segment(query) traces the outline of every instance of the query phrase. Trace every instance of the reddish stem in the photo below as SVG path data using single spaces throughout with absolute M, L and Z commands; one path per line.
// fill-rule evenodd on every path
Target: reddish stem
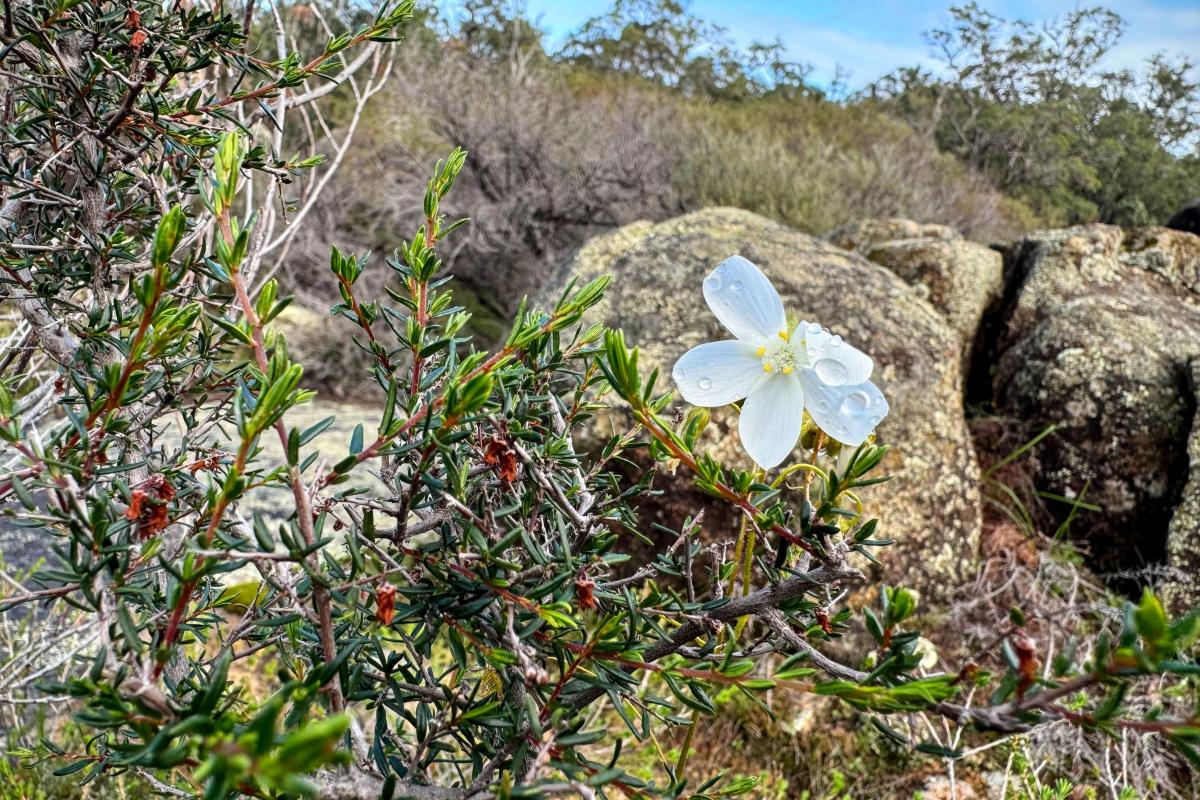
M 643 409 L 635 409 L 635 417 L 657 441 L 669 450 L 674 457 L 698 474 L 699 469 L 693 456 L 685 450 L 679 447 L 650 414 Z M 757 526 L 757 519 L 763 513 L 748 497 L 737 492 L 732 488 L 721 482 L 714 482 L 713 487 L 722 498 L 736 506 L 748 515 L 753 523 Z M 774 522 L 768 529 L 790 543 L 794 544 L 814 556 L 820 557 L 813 546 L 782 525 Z

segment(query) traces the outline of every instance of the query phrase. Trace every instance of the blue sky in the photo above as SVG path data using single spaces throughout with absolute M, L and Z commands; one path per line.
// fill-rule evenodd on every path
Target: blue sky
M 795 60 L 813 65 L 815 82 L 827 83 L 839 65 L 849 72 L 849 86 L 856 89 L 899 66 L 931 62 L 923 32 L 947 20 L 946 9 L 965 0 L 903 2 L 899 0 L 861 0 L 857 2 L 738 0 L 693 0 L 692 9 L 700 17 L 725 27 L 732 39 L 742 45 L 752 40 L 780 39 Z M 1127 22 L 1127 30 L 1119 46 L 1110 54 L 1107 64 L 1114 67 L 1134 66 L 1156 51 L 1200 54 L 1200 0 L 1155 0 L 1149 3 L 1132 0 L 1093 0 L 1116 10 Z M 587 18 L 610 8 L 608 0 L 525 0 L 528 10 L 550 34 L 550 44 L 555 44 Z M 1084 5 L 1076 0 L 981 0 L 979 5 L 1003 16 L 1039 21 Z

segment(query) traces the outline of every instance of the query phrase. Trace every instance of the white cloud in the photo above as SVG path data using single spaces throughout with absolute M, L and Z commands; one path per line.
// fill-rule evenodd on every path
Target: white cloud
M 1114 3 L 1114 9 L 1128 22 L 1127 30 L 1119 45 L 1109 56 L 1109 63 L 1118 67 L 1135 67 L 1148 57 L 1158 52 L 1165 52 L 1169 55 L 1188 54 L 1195 56 L 1200 46 L 1200 8 L 1165 8 L 1142 3 Z
M 810 64 L 814 67 L 814 78 L 820 82 L 826 82 L 834 77 L 839 66 L 849 74 L 848 83 L 853 87 L 858 88 L 901 66 L 928 63 L 928 48 L 922 44 L 910 46 L 894 44 L 835 30 L 812 28 L 806 28 L 803 32 L 781 37 L 791 54 L 799 61 Z

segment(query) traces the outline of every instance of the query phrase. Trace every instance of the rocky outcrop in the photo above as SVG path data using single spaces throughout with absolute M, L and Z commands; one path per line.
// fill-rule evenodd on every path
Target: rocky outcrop
M 953 228 L 945 225 L 921 223 L 903 218 L 880 218 L 876 219 L 861 219 L 837 228 L 826 236 L 827 240 L 839 247 L 862 253 L 877 245 L 887 242 L 906 239 L 940 239 L 948 241 L 962 241 L 962 235 Z
M 983 245 L 965 240 L 954 229 L 940 225 L 922 224 L 903 219 L 862 220 L 834 231 L 828 238 L 835 244 L 861 253 L 871 260 L 886 267 L 927 297 L 934 308 L 941 312 L 962 342 L 961 364 L 965 376 L 968 371 L 977 333 L 986 310 L 1000 300 L 1003 290 L 1003 261 L 1000 252 Z
M 1010 271 L 1015 282 L 996 349 L 999 357 L 993 384 L 998 410 L 1026 425 L 1030 434 L 1054 423 L 1059 430 L 1040 445 L 1036 452 L 1039 487 L 1067 497 L 1087 491 L 1087 500 L 1101 506 L 1104 513 L 1086 516 L 1076 526 L 1099 571 L 1127 570 L 1162 563 L 1168 554 L 1167 530 L 1186 483 L 1188 468 L 1185 444 L 1192 429 L 1196 400 L 1191 381 L 1192 362 L 1200 356 L 1200 237 L 1161 228 L 1125 232 L 1114 226 L 1092 225 L 1032 234 L 1010 248 Z M 1181 529 L 1171 534 L 1180 543 L 1191 537 Z
M 793 318 L 818 321 L 872 355 L 877 365 L 873 378 L 890 400 L 892 412 L 878 429 L 879 440 L 894 447 L 884 466 L 895 479 L 864 493 L 871 513 L 881 516 L 881 534 L 897 542 L 881 554 L 889 580 L 906 582 L 928 597 L 955 590 L 970 572 L 976 555 L 980 523 L 979 472 L 963 418 L 959 365 L 960 339 L 943 317 L 914 289 L 890 271 L 862 257 L 750 213 L 731 209 L 708 209 L 659 224 L 637 223 L 587 242 L 545 291 L 543 301 L 550 302 L 572 276 L 585 280 L 605 273 L 614 276 L 609 292 L 594 317 L 624 330 L 629 342 L 641 348 L 644 367 L 658 366 L 667 376 L 674 361 L 696 343 L 729 337 L 704 304 L 701 281 L 719 261 L 738 253 L 759 265 L 769 275 Z M 747 466 L 734 432 L 732 413 L 716 413 L 707 443 L 725 460 Z

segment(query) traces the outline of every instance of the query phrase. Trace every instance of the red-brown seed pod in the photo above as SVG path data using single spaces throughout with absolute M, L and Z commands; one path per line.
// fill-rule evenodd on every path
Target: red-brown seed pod
M 594 594 L 595 586 L 594 581 L 582 576 L 575 580 L 576 593 L 579 601 L 579 605 L 582 610 L 591 610 L 596 608 L 598 604 Z
M 1036 655 L 1036 644 L 1032 638 L 1023 632 L 1019 632 L 1010 639 L 1012 646 L 1018 660 L 1018 683 L 1016 689 L 1018 697 L 1023 697 L 1026 691 L 1036 682 L 1039 664 Z
M 485 464 L 496 467 L 500 478 L 507 483 L 512 483 L 517 479 L 519 463 L 516 451 L 512 446 L 510 437 L 505 434 L 492 434 L 485 442 L 483 460 Z
M 389 584 L 385 584 L 377 589 L 375 598 L 376 604 L 375 617 L 378 622 L 384 625 L 390 624 L 394 618 L 395 610 L 395 596 L 396 592 L 395 587 Z
M 175 497 L 176 489 L 164 475 L 157 473 L 151 476 L 133 491 L 130 504 L 125 514 L 126 518 L 137 522 L 137 532 L 140 540 L 148 540 L 168 526 L 170 522 L 169 503 Z
M 979 676 L 980 670 L 979 665 L 974 662 L 967 662 L 961 669 L 953 682 L 955 685 L 962 684 L 973 684 Z

